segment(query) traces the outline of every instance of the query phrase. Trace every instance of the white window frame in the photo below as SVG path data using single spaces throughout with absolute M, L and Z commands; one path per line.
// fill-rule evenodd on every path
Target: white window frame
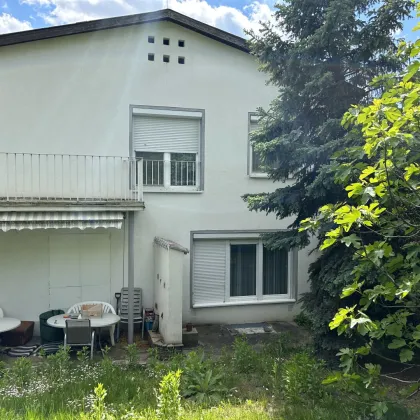
M 199 119 L 200 123 L 200 131 L 198 143 L 198 152 L 196 155 L 196 184 L 189 186 L 175 186 L 171 185 L 171 152 L 163 152 L 163 186 L 157 186 L 143 185 L 143 191 L 147 193 L 149 192 L 158 193 L 164 192 L 179 193 L 202 193 L 204 189 L 204 110 L 167 107 L 132 105 L 130 108 L 130 149 L 132 156 L 136 157 L 136 152 L 143 152 L 140 150 L 135 150 L 132 138 L 132 120 L 134 115 L 173 117 Z
M 288 251 L 288 294 L 263 295 L 263 241 L 261 237 L 262 232 L 256 232 L 231 233 L 212 233 L 192 232 L 192 248 L 194 245 L 194 240 L 213 239 L 225 239 L 226 249 L 225 297 L 224 302 L 214 303 L 194 303 L 193 290 L 193 284 L 194 280 L 193 275 L 193 257 L 191 257 L 191 303 L 193 308 L 200 308 L 226 306 L 244 305 L 253 304 L 286 303 L 295 303 L 297 294 L 297 261 L 298 253 L 296 249 Z M 256 296 L 230 296 L 230 257 L 231 259 L 230 246 L 234 245 L 257 244 L 256 267 Z

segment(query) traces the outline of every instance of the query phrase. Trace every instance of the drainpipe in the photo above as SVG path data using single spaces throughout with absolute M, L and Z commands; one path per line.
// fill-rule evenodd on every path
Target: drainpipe
M 133 341 L 134 329 L 134 313 L 134 301 L 133 297 L 134 289 L 134 212 L 127 212 L 128 228 L 128 336 L 127 338 L 128 344 L 132 344 L 134 340 Z

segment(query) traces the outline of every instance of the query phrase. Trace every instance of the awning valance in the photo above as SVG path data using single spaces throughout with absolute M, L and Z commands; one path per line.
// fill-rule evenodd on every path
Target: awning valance
M 5 232 L 12 230 L 22 230 L 27 229 L 31 230 L 40 229 L 68 229 L 75 228 L 83 230 L 89 228 L 114 228 L 121 229 L 124 216 L 122 212 L 107 212 L 104 211 L 100 212 L 0 212 L 0 229 Z

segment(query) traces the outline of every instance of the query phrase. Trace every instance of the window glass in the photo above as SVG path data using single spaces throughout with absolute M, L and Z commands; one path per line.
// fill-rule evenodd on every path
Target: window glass
M 288 252 L 284 250 L 270 250 L 265 247 L 263 249 L 263 295 L 288 294 Z
M 164 179 L 164 161 L 163 163 L 164 154 L 155 152 L 136 152 L 136 158 L 143 158 L 143 181 L 144 185 L 152 186 L 159 186 L 163 185 Z
M 243 245 L 230 245 L 230 296 L 256 296 L 256 254 L 257 244 L 245 244 Z
M 259 153 L 255 150 L 254 146 L 252 146 L 252 172 L 264 172 L 263 169 L 263 164 L 262 159 Z
M 171 186 L 192 186 L 196 185 L 196 175 L 197 171 L 196 158 L 196 154 L 190 153 L 171 153 Z

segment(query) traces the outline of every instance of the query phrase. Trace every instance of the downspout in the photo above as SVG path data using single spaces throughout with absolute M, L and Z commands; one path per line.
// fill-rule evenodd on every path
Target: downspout
M 134 342 L 133 338 L 134 334 L 134 301 L 133 297 L 134 291 L 134 212 L 132 211 L 127 212 L 128 228 L 128 329 L 127 338 L 128 344 L 132 344 Z

